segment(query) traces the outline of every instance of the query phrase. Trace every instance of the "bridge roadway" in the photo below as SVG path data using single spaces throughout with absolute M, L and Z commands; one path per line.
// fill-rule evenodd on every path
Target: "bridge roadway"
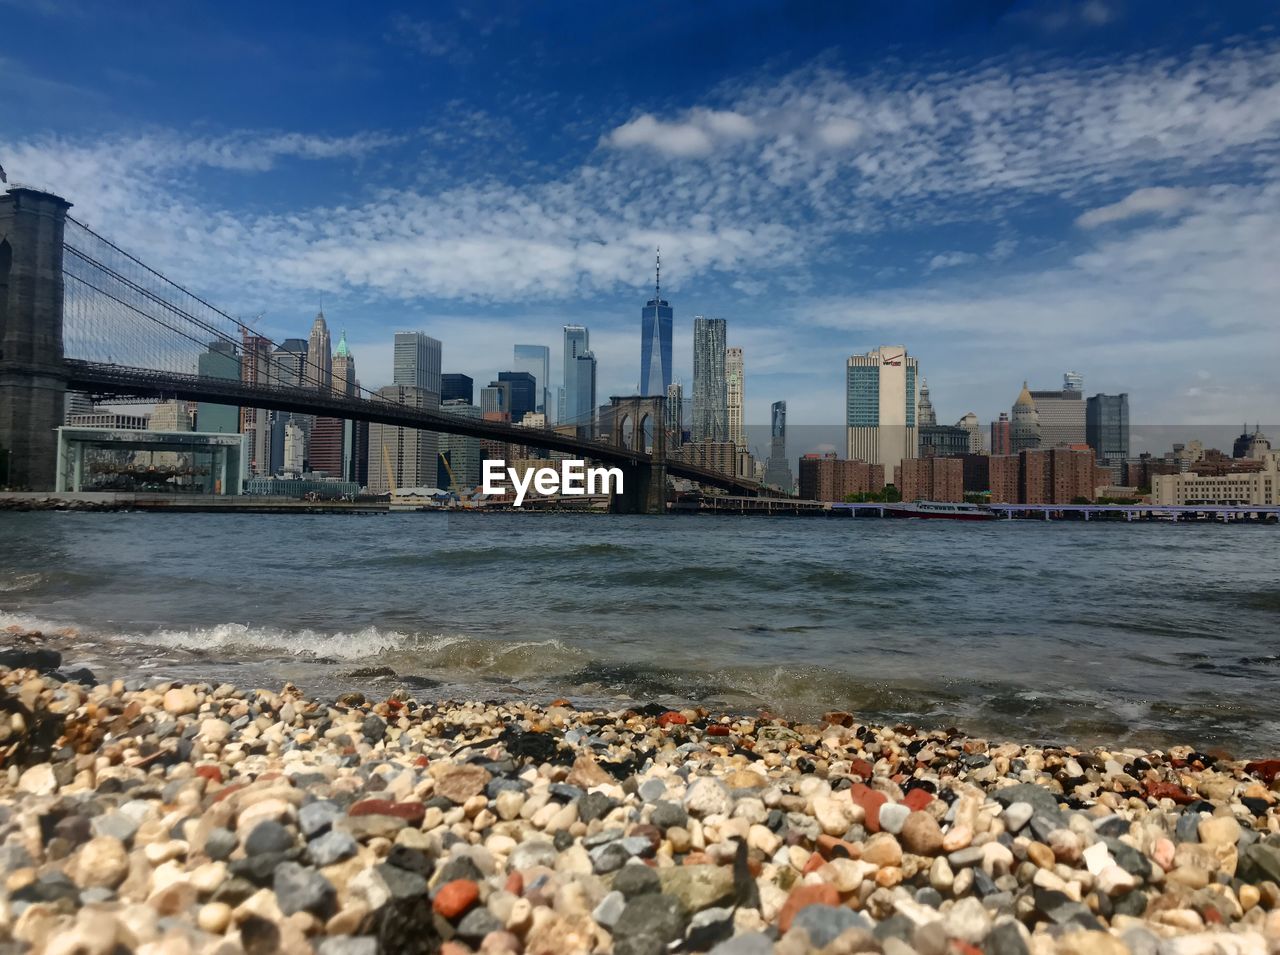
M 106 396 L 191 400 L 363 421 L 480 438 L 562 452 L 626 468 L 651 467 L 655 461 L 649 453 L 602 442 L 579 439 L 548 429 L 529 428 L 412 408 L 376 399 L 351 398 L 302 387 L 251 385 L 232 379 L 221 379 L 64 358 L 68 389 Z M 668 474 L 745 495 L 783 496 L 754 484 L 716 471 L 669 459 L 664 463 Z

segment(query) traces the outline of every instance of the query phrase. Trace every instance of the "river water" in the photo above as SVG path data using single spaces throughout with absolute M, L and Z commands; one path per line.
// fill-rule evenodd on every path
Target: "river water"
M 799 719 L 842 708 L 871 720 L 903 721 L 1029 741 L 1217 746 L 1245 755 L 1274 755 L 1280 740 L 1280 531 L 1275 527 L 1017 521 L 980 524 L 863 519 L 565 516 L 541 514 L 320 516 L 0 513 L 0 626 L 56 630 L 70 666 L 87 665 L 100 676 L 163 676 L 268 686 L 291 680 L 312 693 L 408 686 L 417 696 L 697 703 L 728 711 L 768 710 Z

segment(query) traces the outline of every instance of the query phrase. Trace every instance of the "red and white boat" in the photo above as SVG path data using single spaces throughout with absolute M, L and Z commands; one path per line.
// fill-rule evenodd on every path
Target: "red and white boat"
M 997 515 L 988 508 L 981 505 L 966 503 L 917 501 L 909 503 L 889 504 L 884 509 L 889 516 L 899 518 L 943 519 L 950 520 L 975 521 L 995 520 Z

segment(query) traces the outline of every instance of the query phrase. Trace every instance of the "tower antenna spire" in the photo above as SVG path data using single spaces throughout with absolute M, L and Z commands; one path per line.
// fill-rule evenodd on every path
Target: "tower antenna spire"
M 655 291 L 655 307 L 660 298 L 660 245 L 656 251 Z

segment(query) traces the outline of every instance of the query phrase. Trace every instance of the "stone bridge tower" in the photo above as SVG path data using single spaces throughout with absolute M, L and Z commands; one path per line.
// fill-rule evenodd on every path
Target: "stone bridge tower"
M 9 453 L 9 485 L 49 492 L 55 488 L 57 429 L 65 420 L 66 373 L 63 364 L 63 239 L 66 214 L 71 204 L 55 195 L 16 186 L 0 197 L 0 449 Z
M 616 446 L 652 453 L 652 464 L 625 468 L 623 493 L 614 496 L 610 503 L 611 513 L 646 514 L 666 514 L 667 489 L 665 413 L 666 396 L 612 396 L 612 412 L 611 443 Z

